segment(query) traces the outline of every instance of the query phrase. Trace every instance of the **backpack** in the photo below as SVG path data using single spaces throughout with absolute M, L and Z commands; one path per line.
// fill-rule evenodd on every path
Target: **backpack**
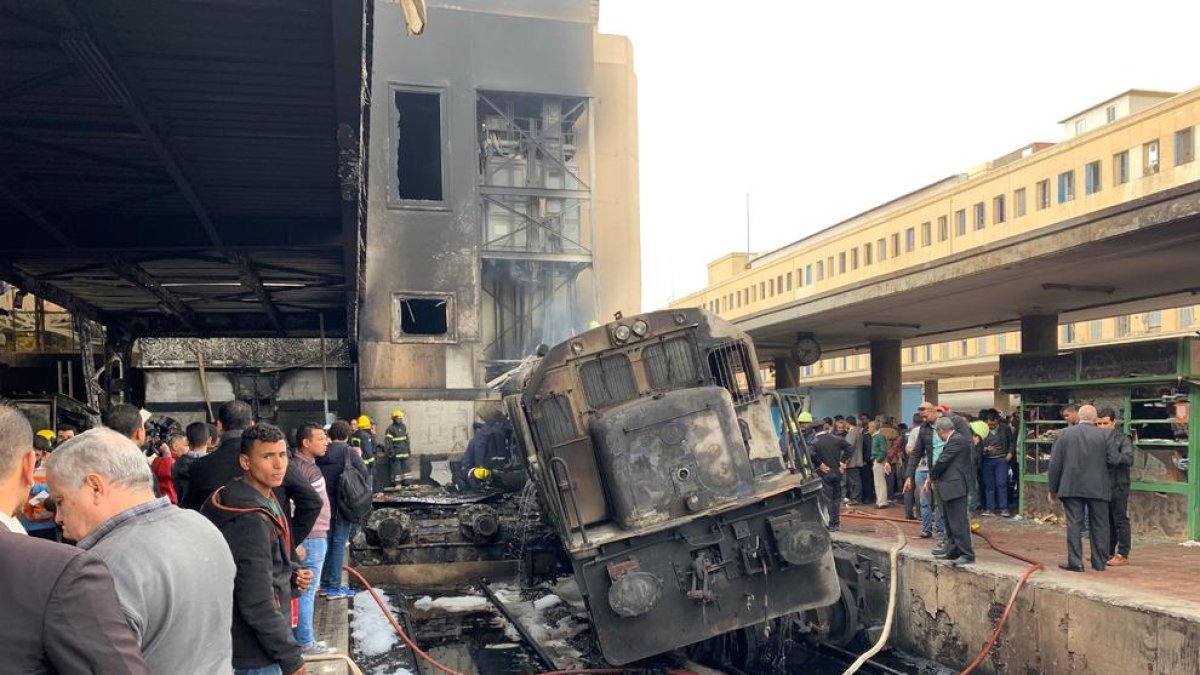
M 339 480 L 339 490 L 337 506 L 339 514 L 351 522 L 358 522 L 371 511 L 372 505 L 373 493 L 366 476 L 355 467 L 352 461 L 352 454 L 354 450 L 350 447 L 346 447 L 344 462 L 344 469 Z

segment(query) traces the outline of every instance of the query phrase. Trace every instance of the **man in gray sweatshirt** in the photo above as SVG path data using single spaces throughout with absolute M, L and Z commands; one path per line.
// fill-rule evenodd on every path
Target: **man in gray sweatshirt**
M 232 640 L 233 584 L 236 571 L 232 555 L 219 531 L 200 514 L 175 507 L 167 498 L 154 498 L 150 468 L 132 440 L 110 429 L 92 429 L 59 446 L 47 462 L 47 478 L 58 521 L 63 527 L 65 536 L 107 563 L 112 573 L 121 607 L 134 633 L 152 674 L 201 673 L 232 673 Z

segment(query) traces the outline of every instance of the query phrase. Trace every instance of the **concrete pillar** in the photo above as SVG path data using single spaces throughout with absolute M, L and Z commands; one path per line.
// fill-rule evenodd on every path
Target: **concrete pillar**
M 923 400 L 934 404 L 938 404 L 939 388 L 939 380 L 935 379 L 929 379 L 923 381 Z
M 898 420 L 902 420 L 901 400 L 902 382 L 901 353 L 901 341 L 897 339 L 887 339 L 870 341 L 871 402 L 872 400 L 872 414 L 894 417 Z
M 774 360 L 775 384 L 776 390 L 797 387 L 799 384 L 799 367 L 789 357 L 779 357 Z
M 1058 314 L 1038 314 L 1036 315 L 1024 315 L 1020 317 L 1021 325 L 1021 353 L 1049 352 L 1058 350 Z
M 1000 380 L 999 376 L 994 376 L 993 381 L 993 386 L 994 398 L 993 407 L 1006 415 L 1010 413 L 1010 399 L 1009 394 L 1005 393 L 1000 390 Z

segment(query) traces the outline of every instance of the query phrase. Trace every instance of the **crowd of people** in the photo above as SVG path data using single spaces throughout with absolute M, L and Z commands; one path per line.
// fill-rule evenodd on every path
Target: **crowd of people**
M 9 586 L 0 615 L 0 660 L 6 672 L 100 673 L 110 674 L 231 673 L 238 675 L 280 675 L 306 672 L 303 657 L 328 653 L 331 649 L 317 640 L 312 626 L 317 593 L 333 600 L 354 595 L 343 583 L 342 566 L 352 523 L 370 501 L 372 481 L 397 478 L 391 465 L 396 454 L 407 455 L 407 435 L 399 410 L 385 442 L 386 454 L 363 446 L 372 439 L 369 420 L 358 432 L 346 421 L 300 424 L 290 440 L 273 424 L 254 422 L 249 404 L 234 400 L 220 407 L 215 426 L 199 422 L 147 444 L 145 412 L 126 404 L 112 406 L 103 416 L 104 426 L 81 433 L 64 425 L 52 439 L 34 432 L 19 409 L 0 403 L 0 578 Z M 371 476 L 369 466 L 387 465 L 388 476 Z
M 817 473 L 823 478 L 829 511 L 829 528 L 838 531 L 842 505 L 873 504 L 879 510 L 902 504 L 905 519 L 920 521 L 920 538 L 938 538 L 932 555 L 958 567 L 976 561 L 971 538 L 971 515 L 1013 517 L 1020 486 L 1016 454 L 1021 427 L 1017 415 L 1006 416 L 994 409 L 982 410 L 978 417 L 956 414 L 949 407 L 922 401 L 912 420 L 912 426 L 864 413 L 814 419 L 809 412 L 801 412 L 796 419 Z M 1081 538 L 1085 529 L 1090 532 L 1092 568 L 1127 565 L 1131 542 L 1128 506 L 1133 441 L 1120 430 L 1120 421 L 1114 409 L 1069 405 L 1063 408 L 1067 427 L 1057 435 L 1052 451 L 1049 482 L 1051 504 L 1061 502 L 1067 522 L 1068 560 L 1059 567 L 1082 572 Z

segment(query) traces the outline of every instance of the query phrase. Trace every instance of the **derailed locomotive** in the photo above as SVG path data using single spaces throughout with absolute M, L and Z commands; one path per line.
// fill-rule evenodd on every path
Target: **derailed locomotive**
M 503 398 L 527 469 L 584 596 L 601 651 L 608 662 L 620 665 L 791 615 L 848 602 L 838 574 L 852 574 L 845 560 L 835 561 L 821 495 L 821 483 L 787 423 L 780 437 L 781 400 L 764 392 L 751 339 L 728 322 L 698 308 L 646 313 L 590 330 L 550 349 L 517 376 L 516 392 Z

